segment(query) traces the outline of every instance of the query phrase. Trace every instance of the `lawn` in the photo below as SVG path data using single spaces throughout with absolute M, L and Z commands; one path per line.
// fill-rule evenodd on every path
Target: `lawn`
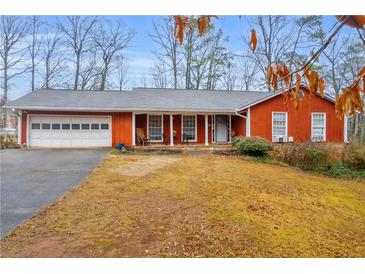
M 0 243 L 2 257 L 365 257 L 365 182 L 336 179 L 304 172 L 294 168 L 248 161 L 238 157 L 215 156 L 197 157 L 165 155 L 109 155 L 83 183 L 29 220 L 20 225 Z

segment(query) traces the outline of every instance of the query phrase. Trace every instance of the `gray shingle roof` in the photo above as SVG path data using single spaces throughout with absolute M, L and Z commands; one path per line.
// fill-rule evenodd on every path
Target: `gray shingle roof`
M 10 108 L 30 110 L 32 109 L 43 110 L 84 110 L 107 111 L 159 111 L 224 112 L 233 112 L 239 108 L 256 102 L 266 98 L 272 96 L 272 93 L 265 92 L 243 91 L 217 91 L 195 90 L 154 89 L 148 88 L 136 88 L 131 91 L 82 91 L 43 89 L 32 92 L 16 100 L 7 103 L 5 107 Z

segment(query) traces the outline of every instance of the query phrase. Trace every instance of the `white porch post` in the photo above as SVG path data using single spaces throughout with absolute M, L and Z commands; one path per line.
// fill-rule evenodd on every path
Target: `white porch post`
M 135 146 L 136 144 L 135 140 L 136 138 L 135 134 L 136 135 L 135 131 L 136 133 L 136 130 L 135 125 L 136 127 L 135 118 L 135 114 L 136 113 L 132 112 L 132 145 Z
M 174 145 L 173 138 L 174 140 L 173 131 L 173 116 L 174 115 L 170 114 L 170 146 L 174 146 Z
M 251 136 L 251 132 L 250 119 L 250 109 L 249 107 L 246 115 L 246 136 L 249 136 L 247 137 Z
M 18 145 L 21 145 L 22 129 L 22 112 L 18 112 L 17 119 L 17 141 Z
M 344 117 L 344 143 L 348 143 L 348 118 L 345 114 Z
M 205 115 L 205 145 L 207 146 L 209 145 L 208 134 L 208 115 Z

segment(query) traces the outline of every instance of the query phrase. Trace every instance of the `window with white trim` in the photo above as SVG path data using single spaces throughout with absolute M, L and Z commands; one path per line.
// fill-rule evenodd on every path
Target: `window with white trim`
M 287 112 L 273 112 L 272 115 L 272 141 L 275 142 L 283 142 L 287 141 Z
M 311 137 L 312 141 L 317 142 L 325 141 L 326 139 L 326 117 L 325 113 L 312 113 L 312 135 Z
M 182 127 L 183 136 L 183 141 L 196 141 L 196 116 L 192 115 L 188 115 L 190 116 L 183 116 Z
M 163 141 L 163 129 L 162 125 L 163 125 L 162 119 L 162 115 L 148 115 L 148 134 L 150 138 L 151 141 Z

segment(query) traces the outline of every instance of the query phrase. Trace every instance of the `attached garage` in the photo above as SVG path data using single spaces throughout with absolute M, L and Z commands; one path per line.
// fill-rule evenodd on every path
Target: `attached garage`
M 29 123 L 28 136 L 29 146 L 36 147 L 108 147 L 112 146 L 111 116 L 92 116 L 76 115 L 72 116 L 48 115 L 39 115 L 31 114 L 29 117 Z

